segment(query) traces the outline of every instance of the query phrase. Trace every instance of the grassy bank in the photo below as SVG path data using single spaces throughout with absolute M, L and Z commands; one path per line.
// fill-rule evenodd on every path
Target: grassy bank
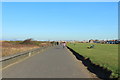
M 48 42 L 36 41 L 31 41 L 28 43 L 24 43 L 23 45 L 23 41 L 1 41 L 0 44 L 0 48 L 2 51 L 2 53 L 0 53 L 0 56 L 7 56 L 11 55 L 25 51 L 30 50 L 36 48 L 38 48 L 43 46 L 47 46 L 50 44 Z
M 118 45 L 116 44 L 102 44 L 88 43 L 78 43 L 72 44 L 74 43 L 70 43 L 66 44 L 69 45 L 67 46 L 71 48 L 81 55 L 87 58 L 90 58 L 91 61 L 96 64 L 108 69 L 109 70 L 113 71 L 112 72 L 111 77 L 118 77 L 118 71 L 119 73 L 118 68 Z M 95 45 L 94 48 L 90 49 L 86 48 L 91 45 L 93 44 Z

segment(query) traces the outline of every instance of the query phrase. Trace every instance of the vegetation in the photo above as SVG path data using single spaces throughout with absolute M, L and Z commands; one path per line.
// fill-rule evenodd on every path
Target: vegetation
M 107 68 L 107 69 L 112 71 L 112 73 L 111 77 L 115 77 L 115 78 L 119 76 L 120 76 L 120 72 L 119 74 L 120 71 L 118 71 L 118 45 L 116 44 L 103 44 L 95 43 L 97 44 L 93 43 L 68 43 L 68 46 L 74 50 L 81 55 L 87 58 L 90 58 L 91 61 L 97 65 L 99 65 L 105 68 Z M 92 45 L 93 45 L 94 45 L 94 48 L 88 49 L 87 47 Z
M 0 54 L 2 56 L 7 56 L 21 52 L 32 49 L 41 47 L 50 45 L 50 43 L 46 41 L 32 41 L 32 39 L 27 39 L 23 41 L 1 41 L 0 44 L 0 49 L 2 49 L 2 54 Z M 2 43 L 2 44 L 1 45 L 1 43 Z

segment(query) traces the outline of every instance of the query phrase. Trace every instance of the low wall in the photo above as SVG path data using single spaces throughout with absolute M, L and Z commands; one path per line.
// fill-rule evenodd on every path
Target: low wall
M 40 53 L 41 52 L 45 50 L 51 46 L 47 47 L 43 47 L 34 49 L 27 51 L 19 53 L 13 55 L 0 58 L 0 64 L 1 62 L 0 66 L 2 66 L 2 68 L 3 68 L 7 66 L 20 60 L 30 56 L 34 54 Z

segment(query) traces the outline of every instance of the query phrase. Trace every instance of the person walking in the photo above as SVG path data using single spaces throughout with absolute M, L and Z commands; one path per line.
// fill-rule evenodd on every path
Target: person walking
M 59 42 L 57 42 L 57 45 L 59 45 Z
M 63 42 L 63 48 L 67 47 L 66 46 L 66 42 Z

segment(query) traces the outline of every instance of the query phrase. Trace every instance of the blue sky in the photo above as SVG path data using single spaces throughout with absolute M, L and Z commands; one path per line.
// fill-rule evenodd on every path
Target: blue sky
M 2 0 L 2 2 L 118 2 L 120 0 Z
M 21 39 L 32 38 L 36 40 L 80 40 L 99 39 L 117 39 L 118 37 L 118 3 L 116 2 L 6 2 L 2 3 L 2 15 L 3 35 L 3 39 L 12 40 L 17 39 Z

